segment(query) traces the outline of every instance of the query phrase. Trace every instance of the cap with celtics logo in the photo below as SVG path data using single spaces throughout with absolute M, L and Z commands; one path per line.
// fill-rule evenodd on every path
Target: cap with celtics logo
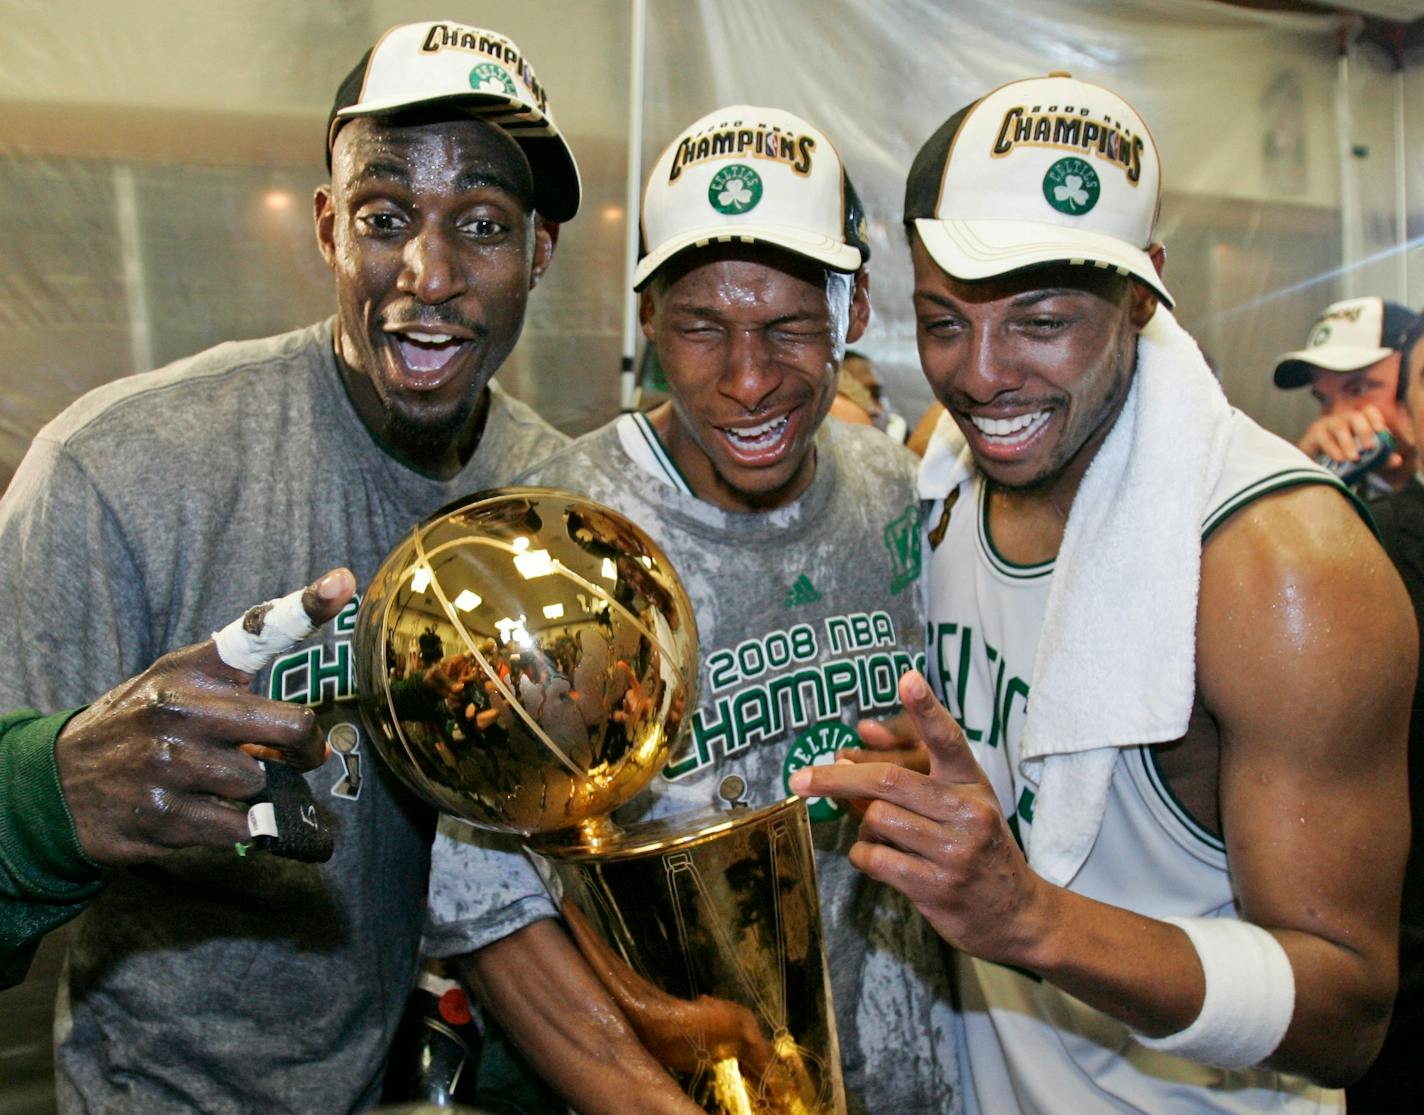
M 640 260 L 635 273 L 635 288 L 641 289 L 662 265 L 683 251 L 716 242 L 738 241 L 770 244 L 844 272 L 857 271 L 869 256 L 863 209 L 833 145 L 821 131 L 793 114 L 774 108 L 737 105 L 716 110 L 687 127 L 658 157 L 645 188 L 642 208 Z
M 1039 264 L 1066 263 L 1106 267 L 1141 280 L 1170 307 L 1173 302 L 1148 254 L 1160 199 L 1160 168 L 1154 140 L 1138 113 L 1115 93 L 1064 73 L 1004 84 L 950 117 L 918 151 L 907 181 L 904 217 L 939 266 L 958 279 L 981 280 Z
M 1363 297 L 1336 302 L 1327 307 L 1311 328 L 1304 348 L 1281 356 L 1274 371 L 1273 380 L 1278 388 L 1288 389 L 1310 385 L 1317 370 L 1340 373 L 1354 372 L 1370 366 L 1400 350 L 1415 316 L 1405 306 L 1376 297 Z
M 339 86 L 328 121 L 326 152 L 330 169 L 332 146 L 339 129 L 353 117 L 390 115 L 432 105 L 449 105 L 493 123 L 510 134 L 528 157 L 534 182 L 535 209 L 552 221 L 566 221 L 576 214 L 580 200 L 580 179 L 572 153 L 556 126 L 542 85 L 517 45 L 500 33 L 449 21 L 401 24 L 386 31 Z

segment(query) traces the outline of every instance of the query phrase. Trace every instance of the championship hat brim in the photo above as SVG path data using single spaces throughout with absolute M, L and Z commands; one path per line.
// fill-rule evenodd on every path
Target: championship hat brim
M 1350 373 L 1366 368 L 1393 354 L 1396 350 L 1388 347 L 1366 348 L 1337 347 L 1331 348 L 1307 349 L 1285 354 L 1274 370 L 1273 381 L 1278 388 L 1289 389 L 1306 386 L 1313 382 L 1315 372 L 1319 370 L 1334 373 Z
M 913 224 L 928 253 L 946 273 L 968 281 L 982 280 L 1040 265 L 1053 264 L 1091 265 L 1135 277 L 1151 289 L 1169 309 L 1174 301 L 1163 283 L 1149 254 L 1113 237 L 1085 231 L 1074 231 L 1070 239 L 1061 227 L 1024 221 L 915 219 Z
M 1311 328 L 1306 348 L 1286 353 L 1280 357 L 1273 373 L 1273 381 L 1278 388 L 1291 389 L 1311 385 L 1317 371 L 1339 374 L 1353 373 L 1368 368 L 1398 351 L 1415 320 L 1415 315 L 1402 305 L 1373 295 L 1336 301 L 1327 307 Z
M 715 243 L 758 243 L 774 246 L 824 264 L 835 270 L 849 272 L 858 270 L 864 261 L 861 251 L 855 247 L 831 238 L 795 234 L 783 228 L 751 224 L 741 225 L 733 233 L 722 224 L 714 227 L 691 230 L 666 240 L 656 250 L 639 261 L 634 276 L 634 289 L 641 289 L 659 268 L 684 251 L 706 247 Z

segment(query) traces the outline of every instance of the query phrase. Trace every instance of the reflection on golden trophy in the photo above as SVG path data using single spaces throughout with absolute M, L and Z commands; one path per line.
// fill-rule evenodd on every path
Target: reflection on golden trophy
M 383 562 L 362 600 L 354 642 L 361 711 L 383 761 L 434 807 L 479 827 L 531 837 L 533 857 L 583 954 L 648 1048 L 706 1111 L 733 1115 L 842 1113 L 844 1099 L 816 893 L 809 823 L 804 804 L 795 798 L 755 812 L 712 810 L 620 829 L 608 815 L 643 789 L 662 767 L 696 698 L 697 641 L 691 605 L 666 557 L 639 528 L 611 509 L 561 491 L 514 487 L 477 495 L 418 526 Z

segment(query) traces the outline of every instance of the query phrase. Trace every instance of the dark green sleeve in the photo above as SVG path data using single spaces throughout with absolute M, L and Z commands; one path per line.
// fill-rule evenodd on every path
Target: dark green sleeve
M 61 788 L 54 756 L 55 737 L 77 710 L 46 716 L 24 710 L 0 715 L 0 989 L 20 982 L 41 936 L 79 914 L 102 885 L 105 873 L 82 852 Z

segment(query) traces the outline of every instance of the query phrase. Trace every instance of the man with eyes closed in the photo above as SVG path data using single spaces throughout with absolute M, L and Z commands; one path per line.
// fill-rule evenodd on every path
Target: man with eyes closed
M 231 678 L 184 659 L 154 684 L 143 671 L 173 647 L 199 642 L 252 604 L 345 565 L 358 592 L 410 525 L 457 497 L 505 483 L 568 440 L 490 382 L 520 336 L 528 295 L 551 261 L 558 225 L 579 207 L 579 176 L 535 74 L 515 44 L 495 32 L 435 21 L 390 29 L 339 86 L 325 138 L 332 180 L 314 193 L 316 240 L 336 282 L 335 318 L 283 336 L 220 346 L 156 372 L 121 380 L 86 396 L 40 433 L 0 507 L 0 597 L 11 627 L 0 651 L 0 707 L 69 708 L 138 675 L 127 721 L 98 704 L 53 740 L 58 790 L 78 832 L 109 835 L 80 841 L 102 890 L 75 926 L 56 1028 L 60 1111 L 336 1113 L 366 1109 L 378 1101 L 387 1048 L 415 979 L 435 814 L 387 783 L 356 715 L 350 648 L 356 599 L 319 632 L 252 673 L 259 708 L 234 707 Z M 265 777 L 236 743 L 284 740 L 299 706 L 311 753 L 306 785 L 336 848 L 328 862 L 303 862 L 233 845 L 247 838 L 243 794 Z
M 922 663 L 923 615 L 918 596 L 919 530 L 911 454 L 873 429 L 827 420 L 846 344 L 862 335 L 869 313 L 864 217 L 836 150 L 817 128 L 783 111 L 737 104 L 692 123 L 657 160 L 644 192 L 642 253 L 636 276 L 644 335 L 657 349 L 671 399 L 648 414 L 624 416 L 536 466 L 524 479 L 581 493 L 618 509 L 649 532 L 679 572 L 696 613 L 701 657 L 700 697 L 683 745 L 651 787 L 616 818 L 631 822 L 737 802 L 760 807 L 785 799 L 789 774 L 856 744 L 857 721 L 894 709 L 898 676 Z M 604 983 L 581 958 L 529 865 L 487 836 L 441 830 L 432 857 L 430 950 L 440 956 L 474 952 L 460 963 L 482 1004 L 575 1110 L 586 1113 L 696 1112 L 664 1068 L 687 1069 L 699 1052 L 733 1043 L 752 1072 L 775 1035 L 775 1019 L 676 1001 L 647 1001 Z M 945 957 L 936 935 L 899 894 L 854 872 L 845 857 L 857 823 L 845 806 L 816 800 L 809 812 L 849 1111 L 955 1112 L 958 1102 Z
M 1402 872 L 1409 835 L 1405 745 L 1417 644 L 1405 593 L 1354 500 L 1324 469 L 1229 406 L 1195 344 L 1174 320 L 1153 235 L 1160 183 L 1154 140 L 1136 111 L 1113 92 L 1064 74 L 1005 84 L 949 118 L 922 147 L 907 178 L 905 221 L 912 247 L 918 349 L 925 375 L 946 411 L 923 461 L 930 631 L 928 676 L 906 675 L 900 693 L 926 752 L 921 767 L 864 760 L 795 773 L 797 793 L 869 802 L 851 859 L 866 875 L 901 890 L 953 947 L 967 1112 L 1317 1112 L 1343 1109 L 1342 1086 L 1363 1072 L 1381 1045 L 1394 992 Z

